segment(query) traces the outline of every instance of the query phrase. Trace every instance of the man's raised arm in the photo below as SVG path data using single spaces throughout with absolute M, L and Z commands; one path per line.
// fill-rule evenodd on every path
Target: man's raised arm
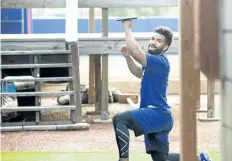
M 123 26 L 125 30 L 125 37 L 128 51 L 133 58 L 140 64 L 143 66 L 146 66 L 146 57 L 144 53 L 140 47 L 137 43 L 132 34 L 131 30 L 132 24 L 131 20 L 128 20 L 123 22 Z

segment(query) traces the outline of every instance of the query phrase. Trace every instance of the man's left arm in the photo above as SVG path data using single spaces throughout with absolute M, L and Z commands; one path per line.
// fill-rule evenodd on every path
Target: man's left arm
M 164 61 L 160 56 L 145 54 L 137 43 L 132 34 L 131 29 L 132 24 L 131 21 L 125 21 L 123 24 L 125 31 L 125 36 L 127 47 L 127 49 L 131 56 L 140 64 L 144 67 L 150 70 L 151 71 L 160 71 L 164 70 L 166 65 Z
M 145 67 L 146 67 L 147 62 L 145 54 L 140 47 L 134 38 L 131 31 L 131 22 L 129 21 L 127 21 L 123 23 L 125 30 L 125 36 L 127 47 L 128 50 L 132 57 L 140 64 Z

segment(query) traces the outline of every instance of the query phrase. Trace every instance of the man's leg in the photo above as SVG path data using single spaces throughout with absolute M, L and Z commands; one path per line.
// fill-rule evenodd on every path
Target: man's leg
M 169 153 L 168 155 L 160 152 L 154 151 L 151 152 L 151 156 L 153 160 L 154 161 L 180 161 L 180 154 L 178 153 Z M 207 153 L 201 153 L 198 157 L 197 155 L 198 161 L 212 161 L 210 157 Z
M 150 153 L 153 161 L 167 161 L 168 155 L 157 151 L 154 151 L 150 152 Z M 175 160 L 178 161 L 180 160 Z
M 144 130 L 137 125 L 134 121 L 134 120 L 129 111 L 125 112 L 123 112 L 114 116 L 113 119 L 113 125 L 114 127 L 116 140 L 119 152 L 119 155 L 120 161 L 127 161 L 129 157 L 129 142 L 130 138 L 129 133 L 129 129 L 134 131 L 136 137 L 137 136 L 142 135 L 144 134 Z

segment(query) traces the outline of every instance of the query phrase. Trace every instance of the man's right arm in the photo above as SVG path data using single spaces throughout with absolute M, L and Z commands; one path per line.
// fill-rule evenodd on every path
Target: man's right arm
M 142 66 L 134 60 L 132 56 L 127 56 L 126 58 L 127 64 L 129 69 L 132 74 L 139 78 L 141 78 L 142 74 Z

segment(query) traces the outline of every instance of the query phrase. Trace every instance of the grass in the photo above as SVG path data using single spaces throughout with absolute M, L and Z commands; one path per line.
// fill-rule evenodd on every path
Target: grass
M 2 161 L 117 161 L 118 157 L 117 153 L 115 152 L 1 152 L 1 157 Z M 131 152 L 130 155 L 130 160 L 133 161 L 151 161 L 151 160 L 150 156 L 143 153 L 135 152 Z M 212 157 L 213 161 L 220 161 L 220 156 L 218 152 L 209 152 L 210 156 Z

